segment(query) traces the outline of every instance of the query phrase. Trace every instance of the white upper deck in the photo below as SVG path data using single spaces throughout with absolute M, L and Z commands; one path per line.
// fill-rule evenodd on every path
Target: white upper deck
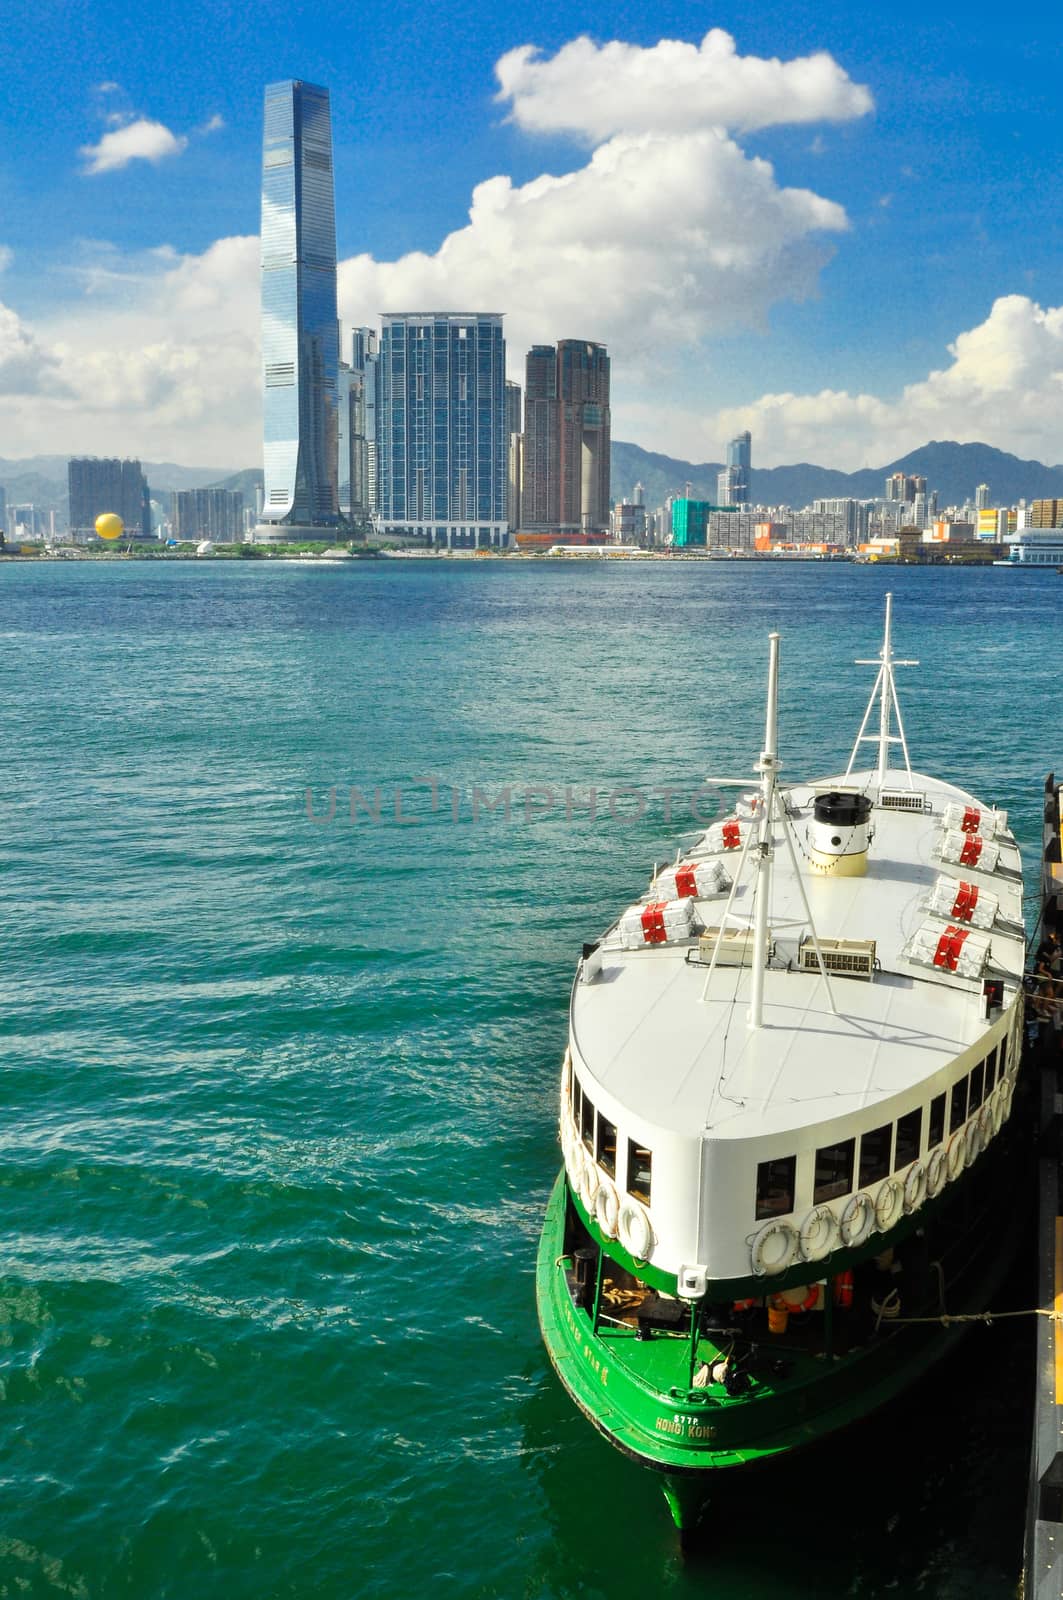
M 880 789 L 907 791 L 907 773 L 870 770 L 787 789 L 797 872 L 777 820 L 767 922 L 771 943 L 764 979 L 761 1027 L 750 1027 L 752 967 L 718 965 L 712 973 L 693 942 L 624 949 L 616 927 L 602 941 L 600 975 L 574 988 L 571 1023 L 574 1060 L 612 1101 L 648 1127 L 676 1134 L 704 1133 L 715 1139 L 744 1139 L 820 1124 L 911 1092 L 976 1044 L 987 1029 L 984 979 L 1001 979 L 1010 991 L 1021 983 L 1024 955 L 1020 854 L 1009 832 L 996 835 L 999 857 L 993 872 L 940 859 L 945 807 L 952 803 L 987 811 L 984 801 L 943 782 L 913 773 L 910 788 L 925 799 L 918 812 L 880 807 Z M 970 883 L 999 899 L 985 971 L 975 979 L 909 959 L 910 939 L 927 922 L 943 934 L 950 921 L 928 909 L 928 895 L 939 877 Z M 830 789 L 863 793 L 873 804 L 866 876 L 819 875 L 807 856 L 814 795 Z M 818 940 L 875 940 L 877 967 L 871 982 L 832 975 L 833 1012 L 823 975 L 796 971 L 799 945 L 811 936 L 800 890 L 803 885 Z M 758 882 L 751 861 L 736 884 L 729 925 L 753 927 Z M 696 916 L 705 927 L 719 927 L 724 899 L 695 900 Z M 684 859 L 706 860 L 711 829 Z M 732 874 L 739 851 L 716 852 Z

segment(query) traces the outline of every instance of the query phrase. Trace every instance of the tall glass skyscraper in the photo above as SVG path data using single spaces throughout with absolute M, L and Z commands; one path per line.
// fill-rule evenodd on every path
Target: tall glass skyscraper
M 339 520 L 337 473 L 337 395 L 338 347 L 335 226 L 329 91 L 298 80 L 269 85 L 265 92 L 261 245 L 264 406 L 264 497 L 262 524 L 276 524 L 276 538 L 288 537 L 293 526 L 335 529 Z
M 386 532 L 420 535 L 433 543 L 476 548 L 508 544 L 507 498 L 508 440 L 506 435 L 505 352 L 500 313 L 385 313 L 377 375 L 377 421 L 379 524 Z

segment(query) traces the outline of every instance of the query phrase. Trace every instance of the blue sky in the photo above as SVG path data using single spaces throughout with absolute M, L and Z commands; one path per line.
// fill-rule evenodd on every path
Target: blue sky
M 1056 461 L 1046 414 L 1063 396 L 1063 329 L 1050 313 L 1063 304 L 1062 27 L 1056 9 L 834 4 L 537 6 L 533 12 L 486 5 L 390 5 L 44 4 L 29 13 L 3 0 L 4 137 L 0 155 L 0 304 L 0 456 L 70 448 L 108 448 L 227 466 L 255 461 L 255 395 L 248 388 L 257 284 L 251 245 L 216 248 L 258 234 L 261 92 L 266 81 L 300 75 L 332 89 L 339 256 L 373 258 L 342 277 L 346 312 L 368 321 L 388 295 L 424 285 L 496 298 L 486 309 L 537 308 L 512 312 L 511 367 L 530 338 L 606 337 L 614 356 L 615 434 L 673 453 L 718 458 L 729 427 L 751 424 L 762 462 L 802 457 L 840 465 L 874 464 L 930 437 L 974 437 Z M 667 38 L 697 46 L 711 27 L 732 35 L 737 58 L 793 61 L 827 51 L 847 92 L 866 87 L 874 107 L 758 127 L 722 122 L 733 155 L 693 205 L 690 227 L 656 216 L 646 238 L 596 231 L 594 181 L 580 188 L 597 263 L 585 280 L 546 246 L 556 223 L 541 216 L 530 244 L 523 202 L 505 210 L 505 240 L 494 225 L 464 241 L 474 272 L 394 262 L 414 251 L 433 257 L 446 237 L 465 227 L 474 186 L 505 174 L 514 192 L 543 176 L 577 173 L 628 133 L 622 72 L 608 130 L 571 126 L 536 132 L 534 118 L 564 97 L 547 70 L 527 82 L 523 117 L 515 100 L 497 103 L 496 63 L 521 45 L 536 45 L 547 66 L 580 35 L 639 48 L 625 59 L 637 74 Z M 702 129 L 716 118 L 696 89 L 662 107 L 656 160 L 679 159 L 674 194 L 698 187 L 697 150 L 681 143 L 685 118 Z M 161 124 L 171 151 L 89 175 L 84 150 L 118 127 Z M 195 304 L 204 302 L 208 343 L 242 329 L 219 374 L 196 343 Z M 700 309 L 686 327 L 665 297 L 668 260 Z M 781 221 L 788 190 L 809 191 L 818 204 Z M 656 299 L 636 291 L 649 263 L 661 277 Z M 724 237 L 726 282 L 704 267 Z M 754 162 L 771 162 L 772 182 L 751 192 Z M 595 55 L 601 97 L 610 94 L 610 58 Z M 748 248 L 750 289 L 743 294 L 738 260 Z M 486 262 L 511 237 L 515 258 Z

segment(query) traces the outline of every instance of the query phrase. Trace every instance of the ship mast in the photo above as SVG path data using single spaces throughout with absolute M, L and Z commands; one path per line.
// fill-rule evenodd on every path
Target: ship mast
M 762 1027 L 764 981 L 770 939 L 769 922 L 773 849 L 773 832 L 776 774 L 778 770 L 777 729 L 779 634 L 774 632 L 769 635 L 769 668 L 764 745 L 756 768 L 761 777 L 757 850 L 758 856 L 754 908 L 754 940 L 749 1025 L 754 1028 Z
M 892 611 L 892 592 L 886 592 L 885 619 L 883 645 L 877 658 L 856 660 L 857 665 L 877 665 L 879 669 L 845 773 L 846 779 L 852 774 L 860 744 L 867 741 L 878 745 L 877 777 L 881 789 L 889 769 L 889 745 L 898 743 L 902 748 L 909 789 L 914 787 L 908 749 L 897 695 L 893 670 L 895 666 L 912 666 L 920 664 L 917 660 L 897 659 L 893 657 L 891 639 Z M 877 734 L 866 732 L 877 697 L 879 705 L 879 726 Z M 891 733 L 892 716 L 895 712 L 898 734 Z

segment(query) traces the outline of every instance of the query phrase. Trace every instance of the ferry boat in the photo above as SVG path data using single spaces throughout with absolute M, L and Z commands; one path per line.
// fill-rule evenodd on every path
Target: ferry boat
M 1012 1196 L 1023 1121 L 1011 1115 L 1021 1053 L 1025 946 L 1020 855 L 1005 812 L 949 782 L 912 771 L 896 688 L 893 655 L 889 596 L 874 686 L 845 772 L 810 782 L 780 781 L 777 717 L 779 635 L 770 635 L 765 737 L 752 788 L 726 819 L 708 828 L 595 943 L 585 944 L 572 989 L 568 1044 L 561 1073 L 559 1134 L 564 1161 L 549 1200 L 537 1261 L 537 1300 L 543 1340 L 561 1382 L 586 1417 L 621 1451 L 656 1471 L 684 1541 L 702 1522 L 714 1473 L 767 1460 L 819 1440 L 889 1402 L 954 1345 L 970 1315 L 984 1312 L 1009 1267 L 1022 1215 Z

